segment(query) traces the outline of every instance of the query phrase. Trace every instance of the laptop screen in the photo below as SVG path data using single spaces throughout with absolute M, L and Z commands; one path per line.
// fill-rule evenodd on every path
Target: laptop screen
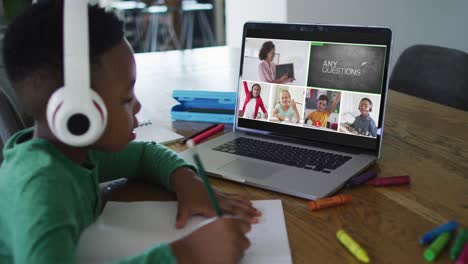
M 384 105 L 386 92 L 386 83 L 391 34 L 388 29 L 378 28 L 314 25 L 299 25 L 252 23 L 246 23 L 244 30 L 238 100 L 237 128 L 241 130 L 249 130 L 308 140 L 314 140 L 379 151 L 382 132 Z

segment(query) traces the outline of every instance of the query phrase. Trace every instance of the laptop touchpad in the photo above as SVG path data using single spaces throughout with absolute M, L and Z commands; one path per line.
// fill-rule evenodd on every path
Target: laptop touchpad
M 258 163 L 251 161 L 237 159 L 217 168 L 221 171 L 230 174 L 237 175 L 241 177 L 246 177 L 260 179 L 265 179 L 269 177 L 274 173 L 283 168 L 282 166 L 272 165 L 267 165 L 263 163 Z

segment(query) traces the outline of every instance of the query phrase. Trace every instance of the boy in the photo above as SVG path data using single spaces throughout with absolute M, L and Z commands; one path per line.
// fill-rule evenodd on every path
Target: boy
M 375 123 L 373 119 L 371 118 L 369 114 L 372 110 L 372 101 L 368 98 L 362 98 L 359 104 L 359 110 L 361 114 L 355 118 L 355 120 L 352 125 L 353 128 L 361 135 L 376 137 L 377 132 L 377 128 Z
M 110 14 L 97 7 L 89 7 L 91 80 L 92 88 L 102 97 L 108 112 L 108 122 L 104 133 L 98 141 L 89 147 L 77 148 L 63 144 L 50 132 L 45 115 L 46 107 L 50 95 L 63 84 L 63 34 L 62 24 L 63 4 L 61 0 L 33 5 L 11 23 L 4 39 L 4 57 L 8 76 L 20 99 L 35 120 L 34 128 L 23 130 L 13 136 L 4 147 L 4 160 L 0 169 L 0 263 L 73 263 L 75 247 L 83 230 L 98 218 L 101 205 L 98 183 L 124 177 L 132 178 L 145 177 L 163 185 L 176 193 L 179 203 L 176 227 L 181 229 L 191 215 L 214 216 L 207 193 L 191 166 L 172 152 L 159 144 L 129 142 L 135 138 L 133 131 L 137 124 L 135 116 L 142 107 L 134 94 L 136 70 L 132 50 L 123 36 L 122 23 Z M 260 215 L 250 202 L 237 196 L 217 192 L 217 199 L 224 213 L 242 216 L 238 218 L 221 218 L 172 243 L 157 245 L 136 256 L 132 256 L 122 261 L 126 263 L 231 263 L 238 261 L 249 244 L 245 234 Z
M 340 100 L 341 93 L 336 93 L 335 99 L 330 107 L 327 110 L 328 100 L 329 102 L 328 96 L 324 94 L 320 95 L 317 101 L 317 111 L 312 112 L 307 116 L 306 123 L 311 122 L 311 124 L 323 127 L 325 127 L 326 129 L 327 125 L 328 119 L 331 113 L 333 112 Z

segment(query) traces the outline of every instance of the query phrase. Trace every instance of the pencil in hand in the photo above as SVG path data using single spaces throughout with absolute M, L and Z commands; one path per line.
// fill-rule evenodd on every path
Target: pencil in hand
M 218 217 L 222 217 L 222 212 L 217 202 L 214 192 L 209 183 L 203 166 L 197 150 L 193 141 L 194 140 L 190 140 L 186 142 L 190 149 L 192 149 L 193 153 L 193 158 L 195 162 L 198 172 L 199 175 L 202 180 L 204 186 L 208 193 L 209 198 L 214 209 Z

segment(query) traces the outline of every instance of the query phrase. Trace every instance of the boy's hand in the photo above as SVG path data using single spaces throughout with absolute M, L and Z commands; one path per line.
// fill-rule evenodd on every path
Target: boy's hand
M 237 263 L 243 255 L 244 251 L 250 246 L 250 241 L 246 238 L 245 234 L 250 231 L 251 227 L 250 223 L 240 218 L 219 218 L 213 222 L 202 227 L 185 237 L 171 243 L 172 250 L 177 259 L 178 263 L 184 264 L 186 263 L 195 264 L 199 263 L 208 264 L 212 263 L 221 264 L 230 264 Z
M 216 215 L 213 207 L 211 204 L 208 194 L 201 181 L 196 176 L 195 172 L 188 168 L 180 168 L 171 175 L 171 179 L 172 185 L 176 193 L 178 200 L 178 212 L 176 222 L 176 228 L 180 228 L 184 227 L 188 219 L 194 215 L 200 215 L 208 217 L 212 217 Z M 261 215 L 261 212 L 254 208 L 250 201 L 235 194 L 229 194 L 221 192 L 215 190 L 216 199 L 223 213 L 238 216 L 251 223 L 257 223 L 258 219 Z
M 338 102 L 339 102 L 341 98 L 341 94 L 342 93 L 338 92 L 335 98 L 335 101 Z

